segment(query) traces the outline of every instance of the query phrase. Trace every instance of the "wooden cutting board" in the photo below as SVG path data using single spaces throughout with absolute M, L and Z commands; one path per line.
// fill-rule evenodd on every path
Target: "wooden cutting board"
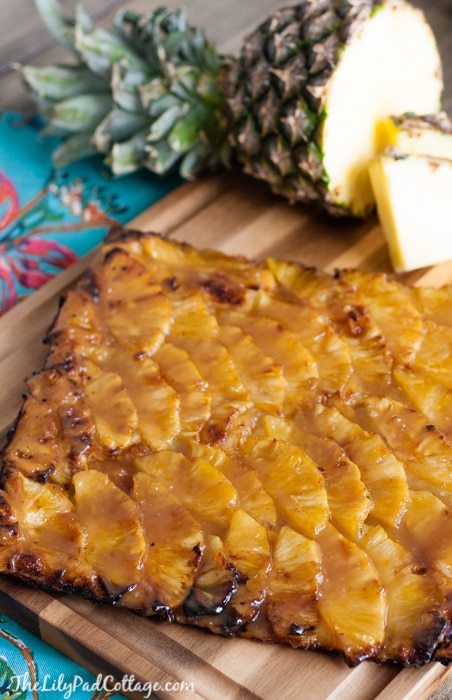
M 449 672 L 438 663 L 419 669 L 404 669 L 367 663 L 351 669 L 338 656 L 295 650 L 288 647 L 236 639 L 224 639 L 201 630 L 140 618 L 129 612 L 95 604 L 67 595 L 54 595 L 35 590 L 6 577 L 0 577 L 0 609 L 65 654 L 95 673 L 136 679 L 128 692 L 125 681 L 121 691 L 132 698 L 145 698 L 147 685 L 141 694 L 136 690 L 139 682 L 161 684 L 157 695 L 162 698 L 223 700 L 229 698 L 272 700 L 295 698 L 310 700 L 416 700 L 427 698 Z M 132 222 L 131 227 L 160 232 L 200 247 L 212 247 L 231 254 L 244 254 L 255 259 L 269 256 L 300 261 L 330 271 L 346 267 L 391 271 L 383 235 L 376 219 L 363 222 L 335 220 L 302 206 L 293 207 L 271 195 L 265 187 L 240 175 L 226 174 L 184 185 Z M 3 439 L 21 404 L 25 377 L 41 367 L 46 351 L 41 340 L 57 311 L 59 298 L 91 261 L 91 253 L 0 319 L 0 375 L 2 379 L 2 393 L 0 397 L 0 435 Z M 452 281 L 452 263 L 406 275 L 406 282 L 437 285 Z

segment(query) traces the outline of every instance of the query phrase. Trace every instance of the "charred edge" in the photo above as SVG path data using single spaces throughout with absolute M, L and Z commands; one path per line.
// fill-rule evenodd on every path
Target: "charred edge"
M 173 276 L 163 280 L 163 286 L 169 291 L 174 291 L 178 289 L 180 285 L 176 276 Z
M 218 277 L 209 279 L 204 281 L 201 281 L 200 286 L 212 296 L 217 301 L 221 303 L 236 306 L 242 305 L 244 301 L 244 293 L 243 289 L 228 286 L 227 281 L 218 276 Z
M 26 564 L 19 569 L 15 567 L 5 572 L 35 589 L 58 594 L 72 594 L 87 600 L 97 603 L 111 605 L 115 605 L 118 601 L 125 591 L 120 595 L 112 596 L 106 590 L 101 581 L 96 579 L 89 581 L 83 579 L 79 582 L 76 578 L 69 581 L 65 578 L 67 571 L 62 569 L 47 574 L 44 569 L 38 565 L 34 567 L 31 555 L 22 554 L 18 562 L 19 566 Z M 39 576 L 35 576 L 33 572 L 34 568 L 38 569 Z M 31 560 L 28 562 L 23 561 L 27 558 Z
M 49 344 L 57 321 L 59 317 L 62 308 L 66 300 L 66 294 L 59 297 L 57 310 L 50 324 L 45 333 L 41 342 L 45 345 Z
M 34 474 L 34 477 L 37 482 L 41 483 L 45 483 L 49 480 L 52 475 L 56 470 L 55 466 L 52 464 L 46 469 L 41 471 L 37 470 Z
M 105 244 L 109 244 L 122 242 L 136 238 L 139 239 L 146 235 L 154 235 L 161 238 L 164 238 L 164 236 L 160 234 L 155 233 L 145 233 L 136 229 L 128 229 L 121 226 L 112 226 L 107 233 L 105 240 Z
M 97 283 L 95 274 L 93 270 L 87 270 L 82 276 L 79 283 L 79 289 L 89 295 L 95 303 L 98 303 L 100 299 L 100 291 L 99 286 Z
M 421 620 L 422 627 L 413 638 L 414 644 L 407 659 L 404 659 L 405 663 L 414 666 L 421 666 L 431 661 L 434 657 L 441 640 L 444 639 L 446 633 L 449 628 L 448 622 L 442 613 L 437 610 L 433 610 Z
M 195 587 L 191 589 L 186 599 L 183 604 L 183 611 L 186 618 L 190 620 L 206 616 L 217 616 L 224 612 L 226 607 L 237 590 L 236 584 L 233 578 L 229 578 L 215 589 L 209 590 L 204 590 Z
M 359 305 L 352 308 L 347 312 L 348 329 L 351 335 L 356 337 L 361 335 L 365 332 L 367 323 L 367 319 L 365 310 L 363 306 Z
M 152 606 L 152 610 L 155 615 L 161 620 L 168 622 L 174 622 L 175 618 L 174 611 L 168 606 L 156 600 Z
M 8 429 L 6 437 L 6 443 L 0 452 L 0 475 L 3 475 L 4 470 L 3 466 L 3 462 L 8 447 L 10 443 L 14 437 L 17 430 L 20 422 L 25 412 L 25 402 L 30 394 L 24 394 L 22 397 L 24 403 L 21 407 L 17 415 L 12 423 Z

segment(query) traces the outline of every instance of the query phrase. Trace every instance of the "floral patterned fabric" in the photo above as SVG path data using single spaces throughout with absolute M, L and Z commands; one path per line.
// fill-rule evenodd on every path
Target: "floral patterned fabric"
M 121 682 L 114 680 L 110 677 L 92 674 L 31 634 L 5 615 L 0 615 L 0 700 L 123 700 L 124 696 L 114 690 L 115 686 L 121 687 Z
M 159 178 L 145 171 L 117 179 L 109 178 L 100 158 L 91 158 L 58 171 L 53 168 L 50 155 L 59 140 L 39 137 L 39 119 L 9 112 L 0 112 L 0 315 L 4 314 L 17 303 L 98 244 L 113 223 L 125 224 L 179 184 L 179 177 Z M 0 614 L 0 700 L 103 700 L 124 697 L 112 687 L 112 679 L 97 677 L 60 654 L 24 629 L 6 615 Z
M 8 112 L 0 112 L 0 314 L 5 313 L 21 299 L 34 291 L 100 242 L 111 225 L 115 223 L 127 223 L 180 183 L 179 177 L 160 178 L 145 171 L 116 179 L 110 177 L 100 158 L 90 158 L 63 169 L 55 170 L 52 166 L 50 155 L 59 140 L 39 136 L 40 125 L 39 119 Z

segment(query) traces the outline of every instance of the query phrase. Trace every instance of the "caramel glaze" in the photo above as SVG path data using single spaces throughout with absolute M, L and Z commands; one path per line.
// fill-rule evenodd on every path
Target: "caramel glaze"
M 97 262 L 67 296 L 46 339 L 50 350 L 43 370 L 28 380 L 29 391 L 2 454 L 0 518 L 0 569 L 38 586 L 67 591 L 172 621 L 204 627 L 219 634 L 286 643 L 298 648 L 337 650 L 351 665 L 367 659 L 419 666 L 434 659 L 449 663 L 452 587 L 452 449 L 447 429 L 452 387 L 447 364 L 452 356 L 452 313 L 446 316 L 442 289 L 440 322 L 435 322 L 435 291 L 421 296 L 382 275 L 348 271 L 331 276 L 298 265 L 269 260 L 259 263 L 192 248 L 157 235 L 112 229 Z

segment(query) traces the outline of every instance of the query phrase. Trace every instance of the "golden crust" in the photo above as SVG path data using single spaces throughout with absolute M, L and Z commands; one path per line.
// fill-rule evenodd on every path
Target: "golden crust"
M 381 275 L 348 271 L 332 276 L 298 265 L 269 260 L 260 263 L 193 248 L 154 234 L 112 229 L 95 264 L 67 296 L 48 335 L 49 351 L 45 367 L 28 381 L 28 394 L 2 454 L 0 517 L 0 570 L 36 585 L 116 604 L 144 614 L 204 627 L 216 633 L 287 643 L 299 648 L 338 650 L 351 664 L 366 659 L 420 665 L 434 659 L 449 662 L 452 586 L 452 501 L 450 404 L 451 400 L 452 288 L 419 293 Z

